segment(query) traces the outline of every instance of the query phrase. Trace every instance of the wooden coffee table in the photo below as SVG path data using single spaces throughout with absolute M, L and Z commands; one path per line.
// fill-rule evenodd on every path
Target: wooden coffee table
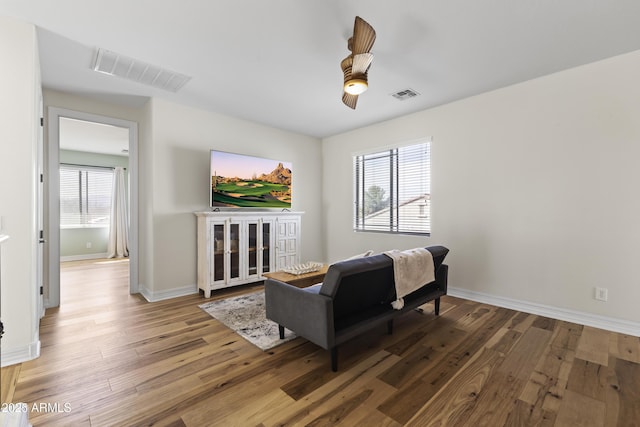
M 313 272 L 296 275 L 280 271 L 272 272 L 263 274 L 265 277 L 281 281 L 300 288 L 311 286 L 322 282 L 329 267 L 326 263 L 320 270 Z

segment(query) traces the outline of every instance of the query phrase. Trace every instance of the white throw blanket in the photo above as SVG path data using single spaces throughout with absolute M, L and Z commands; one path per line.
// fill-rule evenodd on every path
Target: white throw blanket
M 395 249 L 383 253 L 393 260 L 396 292 L 397 300 L 392 303 L 394 309 L 399 310 L 404 307 L 404 302 L 403 297 L 425 285 L 435 280 L 435 274 L 432 254 L 427 250 L 423 248 L 417 248 L 403 251 Z

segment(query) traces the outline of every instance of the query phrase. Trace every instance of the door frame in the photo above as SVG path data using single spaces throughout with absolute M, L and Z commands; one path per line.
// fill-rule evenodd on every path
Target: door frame
M 45 300 L 45 307 L 50 308 L 60 306 L 60 225 L 59 160 L 60 135 L 59 130 L 59 118 L 67 118 L 81 120 L 125 128 L 129 129 L 129 159 L 128 170 L 130 190 L 129 223 L 130 230 L 129 237 L 129 290 L 131 294 L 139 293 L 139 286 L 138 273 L 139 269 L 138 240 L 138 126 L 136 122 L 83 112 L 49 106 L 48 111 L 48 211 L 49 226 L 48 235 L 49 248 L 48 255 L 48 296 Z
M 42 94 L 40 92 L 39 99 L 38 115 L 40 119 L 40 126 L 38 126 L 37 141 L 37 175 L 36 179 L 37 185 L 37 201 L 36 214 L 38 247 L 37 248 L 36 295 L 37 301 L 36 306 L 37 314 L 35 323 L 39 333 L 39 321 L 45 314 L 45 310 L 43 293 L 45 285 L 45 273 L 44 269 L 45 263 L 45 248 L 46 240 L 44 235 L 45 225 L 45 168 L 44 145 L 44 103 Z

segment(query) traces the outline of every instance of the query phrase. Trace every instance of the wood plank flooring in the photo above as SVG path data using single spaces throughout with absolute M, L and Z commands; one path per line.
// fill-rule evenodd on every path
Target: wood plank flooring
M 2 402 L 27 402 L 33 426 L 324 426 L 422 426 L 439 425 L 466 426 L 640 426 L 640 338 L 610 332 L 451 297 L 443 298 L 440 317 L 434 316 L 432 304 L 424 306 L 424 313 L 413 312 L 397 319 L 392 336 L 382 327 L 345 344 L 339 348 L 339 372 L 331 373 L 328 352 L 300 338 L 263 353 L 197 307 L 205 299 L 196 295 L 153 303 L 128 294 L 128 266 L 126 261 L 100 261 L 65 263 L 62 269 L 61 308 L 48 310 L 41 324 L 42 356 L 36 360 L 1 369 Z M 257 284 L 214 293 L 214 299 L 260 289 Z

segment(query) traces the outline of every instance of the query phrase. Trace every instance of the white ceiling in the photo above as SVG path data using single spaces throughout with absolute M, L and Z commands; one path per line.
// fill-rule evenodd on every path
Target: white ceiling
M 640 0 L 409 0 L 394 2 L 386 0 L 331 0 L 313 1 L 291 0 L 135 0 L 0 0 L 0 12 L 37 25 L 44 87 L 129 105 L 143 105 L 149 97 L 158 97 L 312 136 L 324 137 L 591 62 L 640 49 Z M 342 74 L 339 63 L 348 53 L 346 44 L 357 14 L 376 28 L 375 58 L 369 73 L 370 90 L 361 95 L 355 112 L 341 103 Z M 98 47 L 103 48 L 193 77 L 178 93 L 171 93 L 91 71 Z M 408 88 L 414 89 L 422 95 L 402 102 L 394 99 L 389 94 Z

